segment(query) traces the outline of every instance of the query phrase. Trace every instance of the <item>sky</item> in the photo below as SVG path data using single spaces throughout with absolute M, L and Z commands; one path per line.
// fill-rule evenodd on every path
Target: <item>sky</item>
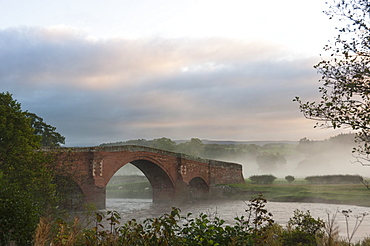
M 336 36 L 335 22 L 322 13 L 328 8 L 324 0 L 297 1 L 293 0 L 267 0 L 263 1 L 237 0 L 117 0 L 98 1 L 94 0 L 32 1 L 10 0 L 0 0 L 0 92 L 10 92 L 25 110 L 35 113 L 67 138 L 65 146 L 94 146 L 102 143 L 122 141 L 133 139 L 152 139 L 166 137 L 175 140 L 195 138 L 213 140 L 253 141 L 258 140 L 288 140 L 297 141 L 304 137 L 315 140 L 320 140 L 341 133 L 330 129 L 313 129 L 315 122 L 306 119 L 299 111 L 298 104 L 292 101 L 295 96 L 300 96 L 304 102 L 319 99 L 319 76 L 313 66 L 319 62 L 324 46 Z

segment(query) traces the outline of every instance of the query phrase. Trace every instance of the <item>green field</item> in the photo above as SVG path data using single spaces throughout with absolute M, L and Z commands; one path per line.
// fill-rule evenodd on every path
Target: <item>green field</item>
M 303 179 L 296 179 L 291 185 L 284 179 L 276 179 L 272 185 L 262 185 L 252 184 L 248 178 L 244 184 L 230 184 L 230 186 L 238 189 L 238 192 L 230 197 L 229 195 L 226 199 L 236 199 L 249 200 L 261 194 L 269 201 L 282 202 L 313 202 L 354 205 L 365 206 L 370 207 L 370 191 L 362 184 L 344 184 L 322 185 L 313 185 L 309 184 Z M 145 181 L 143 182 L 121 183 L 107 186 L 107 198 L 152 198 L 152 189 L 149 182 Z
M 107 198 L 152 198 L 152 188 L 149 182 L 147 181 L 139 181 L 141 182 L 122 183 L 112 184 L 108 184 L 106 190 L 107 188 Z
M 317 202 L 339 204 L 349 204 L 353 205 L 366 206 L 370 207 L 370 191 L 362 184 L 343 184 L 321 185 L 313 185 L 309 184 L 303 180 L 297 180 L 290 184 L 286 181 L 278 180 L 270 185 L 261 185 L 253 184 L 247 179 L 245 184 L 232 184 L 231 186 L 239 189 L 238 194 L 232 197 L 238 199 L 250 199 L 255 197 L 256 195 L 261 194 L 269 201 L 282 202 Z

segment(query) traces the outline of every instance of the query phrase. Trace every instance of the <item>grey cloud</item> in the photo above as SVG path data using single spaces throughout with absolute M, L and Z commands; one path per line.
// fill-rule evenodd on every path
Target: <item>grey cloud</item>
M 214 63 L 218 66 L 231 61 L 236 62 L 240 60 L 258 60 L 267 56 L 271 47 L 258 46 L 254 44 L 245 44 L 229 40 L 216 39 L 202 40 L 171 40 L 151 39 L 125 40 L 121 39 L 97 41 L 90 40 L 73 32 L 62 30 L 26 28 L 8 29 L 0 31 L 0 54 L 7 62 L 2 64 L 0 68 L 1 74 L 5 74 L 12 78 L 28 77 L 28 81 L 35 83 L 50 83 L 50 81 L 73 84 L 71 80 L 78 79 L 80 84 L 88 86 L 94 84 L 94 78 L 107 83 L 120 83 L 120 87 L 125 82 L 129 82 L 145 80 L 150 76 L 163 75 L 163 73 L 177 72 L 183 67 L 191 69 L 204 69 L 209 64 Z
M 2 91 L 10 91 L 22 104 L 23 108 L 40 115 L 50 124 L 55 125 L 62 134 L 66 136 L 68 145 L 91 145 L 106 142 L 137 138 L 150 138 L 166 136 L 174 139 L 194 137 L 220 139 L 229 139 L 268 138 L 284 138 L 284 132 L 291 138 L 288 131 L 293 124 L 302 131 L 302 135 L 295 138 L 304 137 L 304 128 L 298 125 L 303 121 L 296 120 L 301 116 L 292 100 L 295 95 L 315 97 L 317 76 L 312 67 L 317 61 L 313 59 L 285 59 L 287 49 L 267 44 L 252 43 L 223 39 L 148 39 L 126 40 L 122 39 L 100 40 L 91 40 L 81 33 L 64 29 L 19 28 L 0 30 L 0 83 Z M 277 133 L 276 126 L 280 126 L 281 132 Z

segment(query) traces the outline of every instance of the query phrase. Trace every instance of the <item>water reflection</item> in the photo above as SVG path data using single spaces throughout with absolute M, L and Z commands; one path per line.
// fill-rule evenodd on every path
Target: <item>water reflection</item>
M 181 214 L 185 216 L 189 211 L 196 216 L 201 212 L 216 215 L 225 220 L 227 224 L 234 224 L 234 217 L 244 215 L 246 207 L 245 201 L 209 201 L 175 204 L 153 204 L 151 199 L 107 199 L 107 210 L 115 210 L 120 212 L 123 221 L 134 219 L 142 222 L 145 218 L 154 217 L 158 217 L 171 211 L 171 207 L 175 206 L 181 209 Z M 284 227 L 291 216 L 292 218 L 295 208 L 304 211 L 309 210 L 314 218 L 319 217 L 327 222 L 327 213 L 328 211 L 331 215 L 337 211 L 351 209 L 354 216 L 364 212 L 369 213 L 370 207 L 364 207 L 349 205 L 324 204 L 316 203 L 290 203 L 268 202 L 266 206 L 267 210 L 272 213 L 275 221 Z M 361 226 L 355 235 L 353 241 L 361 239 L 366 236 L 370 236 L 370 214 L 364 220 Z M 346 237 L 346 227 L 344 215 L 338 213 L 336 219 L 340 232 L 340 236 Z M 355 219 L 351 217 L 349 226 L 351 232 L 354 225 Z

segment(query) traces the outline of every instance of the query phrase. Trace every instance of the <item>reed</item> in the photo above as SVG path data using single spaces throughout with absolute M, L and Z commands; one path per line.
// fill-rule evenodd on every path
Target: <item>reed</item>
M 42 246 L 50 244 L 51 230 L 53 224 L 53 220 L 51 218 L 45 217 L 41 217 L 36 229 L 34 240 L 34 245 L 37 246 Z

